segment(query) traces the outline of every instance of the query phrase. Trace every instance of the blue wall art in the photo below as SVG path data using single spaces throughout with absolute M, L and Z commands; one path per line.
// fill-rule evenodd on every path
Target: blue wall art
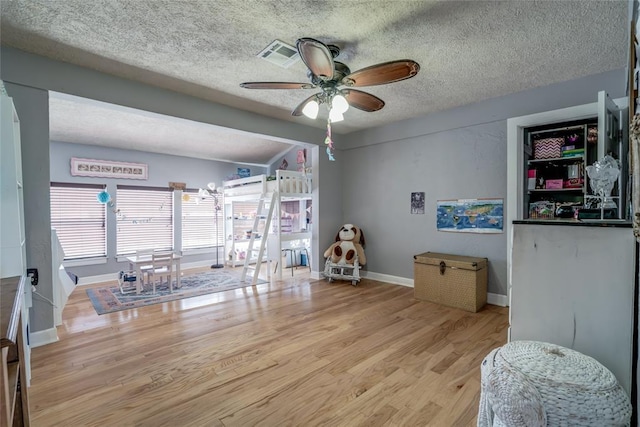
M 442 200 L 437 202 L 437 230 L 442 231 L 480 233 L 503 233 L 503 211 L 504 199 L 460 199 L 458 200 Z

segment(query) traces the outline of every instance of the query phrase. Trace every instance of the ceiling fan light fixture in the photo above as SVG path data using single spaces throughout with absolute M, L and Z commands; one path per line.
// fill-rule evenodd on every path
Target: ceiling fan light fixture
M 312 100 L 305 105 L 302 111 L 303 114 L 307 117 L 311 119 L 316 119 L 319 111 L 319 105 L 317 101 L 313 100 Z
M 344 120 L 344 116 L 343 116 L 342 112 L 341 112 L 335 108 L 332 108 L 329 113 L 329 118 L 331 123 L 334 123 L 339 122 Z
M 345 97 L 339 94 L 336 94 L 332 99 L 332 110 L 335 110 L 341 114 L 345 113 L 349 108 L 349 104 Z

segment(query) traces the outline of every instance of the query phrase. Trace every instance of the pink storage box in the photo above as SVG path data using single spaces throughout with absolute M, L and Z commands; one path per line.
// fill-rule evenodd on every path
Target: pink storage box
M 554 179 L 552 180 L 547 180 L 545 184 L 545 188 L 548 189 L 562 189 L 563 187 L 563 180 L 561 179 Z

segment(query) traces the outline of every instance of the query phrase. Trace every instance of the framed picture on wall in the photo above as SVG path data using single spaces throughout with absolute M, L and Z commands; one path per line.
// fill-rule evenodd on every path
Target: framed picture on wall
M 114 161 L 77 158 L 71 157 L 71 175 L 74 176 L 100 177 L 111 178 L 133 179 L 148 180 L 148 165 L 139 163 L 118 162 Z
M 242 178 L 250 177 L 250 169 L 248 168 L 237 168 L 237 173 L 241 179 Z
M 503 211 L 504 199 L 459 199 L 457 200 L 437 200 L 437 230 L 442 231 L 475 233 L 503 233 Z
M 411 192 L 411 214 L 425 214 L 425 192 Z

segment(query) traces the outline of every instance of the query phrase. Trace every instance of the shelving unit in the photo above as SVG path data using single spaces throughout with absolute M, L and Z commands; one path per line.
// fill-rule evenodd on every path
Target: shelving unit
M 566 218 L 574 218 L 576 209 L 585 205 L 588 188 L 588 180 L 585 167 L 597 159 L 597 118 L 587 120 L 525 129 L 525 158 L 527 175 L 524 218 L 552 219 L 560 215 Z M 557 212 L 559 206 L 565 207 Z M 548 156 L 555 153 L 553 157 Z
M 611 101 L 604 93 L 600 93 L 598 107 L 604 111 L 589 117 L 577 120 L 532 127 L 524 129 L 523 148 L 524 170 L 522 219 L 568 219 L 577 217 L 580 210 L 580 217 L 598 219 L 620 219 L 625 217 L 626 200 L 620 196 L 624 191 L 625 161 L 620 165 L 621 173 L 610 198 L 616 204 L 615 208 L 602 206 L 599 198 L 592 195 L 587 170 L 588 166 L 610 154 L 617 159 L 625 152 L 620 132 L 618 119 L 610 105 Z
M 2 220 L 0 226 L 1 243 L 0 252 L 0 309 L 1 355 L 2 362 L 0 366 L 0 426 L 30 426 L 28 387 L 30 383 L 30 348 L 28 343 L 29 319 L 29 309 L 31 305 L 31 285 L 26 276 L 26 256 L 20 130 L 20 123 L 11 98 L 2 94 L 0 98 L 0 133 L 1 137 L 0 166 L 0 216 Z
M 244 265 L 245 257 L 248 256 L 247 249 L 250 241 L 251 233 L 257 211 L 258 205 L 258 201 L 232 201 L 225 203 L 224 207 L 226 240 L 225 238 L 225 260 L 226 265 L 233 267 Z M 264 229 L 258 229 L 259 235 L 264 235 Z

